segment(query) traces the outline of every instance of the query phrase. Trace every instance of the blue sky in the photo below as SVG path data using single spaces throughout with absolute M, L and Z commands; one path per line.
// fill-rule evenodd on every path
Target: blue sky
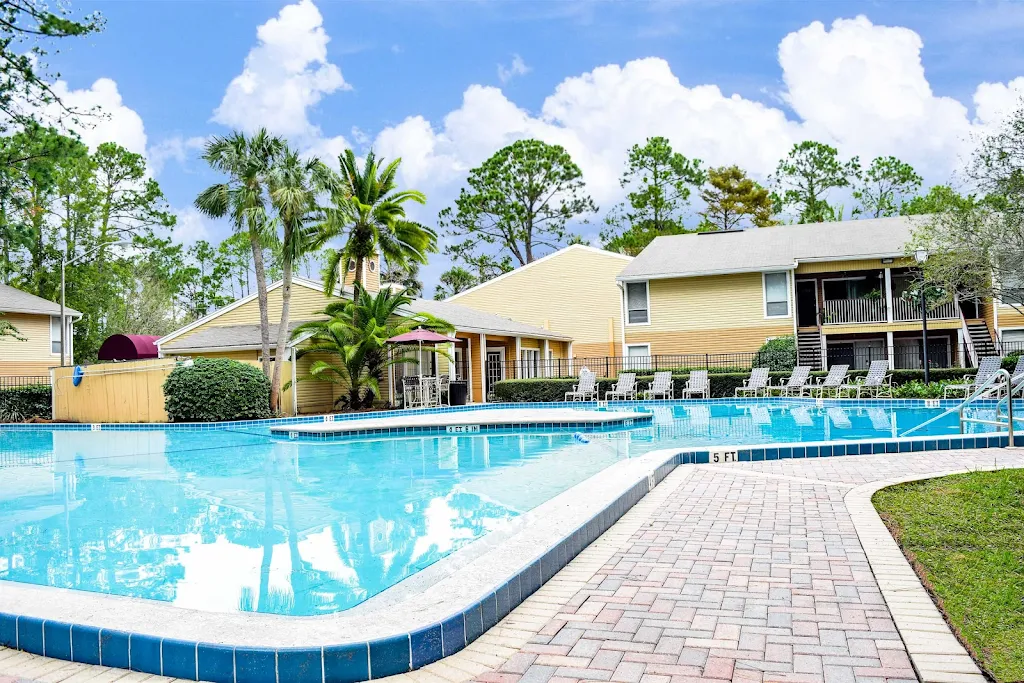
M 239 127 L 272 126 L 306 150 L 332 156 L 349 144 L 361 153 L 373 145 L 382 155 L 404 157 L 404 182 L 428 193 L 430 204 L 416 216 L 429 224 L 457 192 L 466 170 L 518 137 L 535 136 L 564 145 L 583 168 L 590 192 L 604 211 L 622 198 L 616 182 L 627 146 L 650 135 L 666 135 L 679 151 L 714 164 L 738 163 L 763 180 L 794 141 L 813 137 L 836 144 L 844 156 L 892 153 L 913 163 L 929 182 L 948 182 L 975 137 L 991 127 L 1024 92 L 1024 4 L 989 2 L 538 2 L 262 2 L 165 2 L 76 2 L 76 10 L 98 9 L 108 20 L 104 32 L 68 46 L 50 61 L 74 98 L 106 107 L 112 119 L 82 136 L 91 144 L 110 137 L 148 155 L 173 207 L 181 213 L 181 239 L 223 238 L 228 226 L 199 218 L 189 207 L 197 192 L 215 179 L 196 157 L 203 138 Z M 425 272 L 428 294 L 445 261 L 437 255 Z M 599 215 L 578 231 L 594 237 Z

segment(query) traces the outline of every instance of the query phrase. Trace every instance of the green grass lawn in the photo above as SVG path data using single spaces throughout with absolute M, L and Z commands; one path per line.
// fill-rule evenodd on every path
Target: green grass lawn
M 1000 683 L 1024 681 L 1024 469 L 993 472 L 979 472 L 899 485 L 881 490 L 872 498 L 877 510 L 935 597 L 939 599 L 947 617 L 985 669 Z

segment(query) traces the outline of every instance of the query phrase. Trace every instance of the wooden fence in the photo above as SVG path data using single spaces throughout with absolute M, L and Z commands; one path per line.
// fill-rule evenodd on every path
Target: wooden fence
M 174 359 L 149 359 L 145 360 L 83 366 L 84 373 L 78 386 L 73 385 L 74 367 L 52 368 L 53 418 L 59 421 L 94 423 L 165 423 L 169 420 L 164 407 L 163 383 L 179 362 Z M 291 415 L 293 406 L 292 389 L 283 392 L 281 404 L 285 414 Z M 286 361 L 282 368 L 282 377 L 287 381 L 291 376 L 291 364 Z M 259 366 L 256 361 L 240 361 Z

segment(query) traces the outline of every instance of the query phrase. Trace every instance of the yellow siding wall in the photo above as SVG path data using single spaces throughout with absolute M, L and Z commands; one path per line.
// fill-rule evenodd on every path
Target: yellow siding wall
M 843 261 L 834 261 L 815 263 L 800 263 L 797 267 L 796 274 L 826 273 L 863 270 L 870 270 L 888 268 L 901 268 L 915 265 L 912 258 L 898 258 L 892 263 L 884 265 L 880 259 L 866 259 Z
M 293 322 L 325 317 L 316 315 L 333 299 L 325 296 L 322 292 L 296 283 L 292 287 L 289 318 Z M 175 338 L 175 342 L 186 339 L 197 332 L 210 327 L 240 325 L 258 325 L 260 321 L 258 300 L 254 299 L 234 309 L 214 318 L 182 335 Z M 279 323 L 281 314 L 281 287 L 268 292 L 268 310 L 269 322 L 273 325 Z M 272 344 L 277 341 L 272 339 Z
M 20 376 L 49 375 L 48 368 L 59 365 L 59 354 L 51 353 L 50 326 L 50 316 L 15 313 L 6 313 L 2 319 L 16 327 L 23 341 L 10 337 L 0 337 L 0 376 Z
M 573 338 L 575 355 L 619 355 L 621 351 L 621 291 L 614 279 L 630 261 L 619 255 L 569 247 L 552 257 L 511 273 L 502 278 L 451 298 L 453 302 L 547 329 Z
M 1024 328 L 1024 316 L 1011 306 L 1003 304 L 999 306 L 998 317 L 998 324 L 1000 329 Z
M 652 354 L 667 354 L 756 351 L 768 338 L 793 334 L 793 317 L 766 319 L 764 313 L 764 297 L 761 273 L 743 273 L 731 275 L 655 280 L 649 282 L 650 325 L 626 326 L 626 342 L 632 344 L 650 343 Z M 581 356 L 574 344 L 574 355 Z

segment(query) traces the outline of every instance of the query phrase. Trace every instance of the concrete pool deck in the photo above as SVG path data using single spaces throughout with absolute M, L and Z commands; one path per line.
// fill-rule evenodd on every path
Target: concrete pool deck
M 942 621 L 895 545 L 869 504 L 872 490 L 896 481 L 934 477 L 963 470 L 1024 467 L 1024 450 L 1017 448 L 931 452 L 681 466 L 527 600 L 464 650 L 419 670 L 390 678 L 395 683 L 569 683 L 583 680 L 628 683 L 894 683 L 919 680 L 938 683 L 984 683 L 984 678 Z M 0 648 L 0 681 L 166 683 L 170 678 L 82 665 Z
M 604 410 L 565 408 L 520 408 L 481 409 L 443 412 L 402 411 L 381 417 L 277 426 L 271 427 L 271 433 L 280 436 L 293 434 L 305 437 L 336 437 L 356 435 L 430 431 L 465 434 L 491 429 L 541 427 L 585 430 L 620 427 L 630 427 L 651 422 L 654 413 L 629 410 Z

